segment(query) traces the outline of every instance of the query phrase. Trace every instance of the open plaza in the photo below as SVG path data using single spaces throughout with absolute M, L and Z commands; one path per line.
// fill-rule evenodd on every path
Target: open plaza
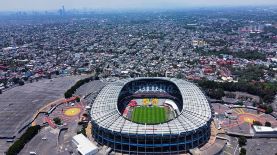
M 219 127 L 226 131 L 230 133 L 234 132 L 235 133 L 239 133 L 247 135 L 253 135 L 253 132 L 251 126 L 253 122 L 257 121 L 265 125 L 266 122 L 270 122 L 272 127 L 277 127 L 277 122 L 276 118 L 271 115 L 265 113 L 261 111 L 245 107 L 240 107 L 221 104 L 215 104 L 217 103 L 213 104 L 212 105 L 215 112 L 215 119 L 216 119 L 218 123 L 218 127 Z

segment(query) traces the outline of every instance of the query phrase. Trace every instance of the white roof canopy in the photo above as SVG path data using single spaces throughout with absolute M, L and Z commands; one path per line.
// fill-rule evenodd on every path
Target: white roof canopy
M 120 80 L 112 83 L 103 88 L 95 100 L 92 106 L 91 111 L 92 121 L 96 122 L 99 126 L 115 132 L 139 134 L 179 134 L 185 132 L 193 131 L 201 127 L 205 126 L 207 122 L 211 120 L 212 115 L 210 106 L 205 96 L 199 88 L 194 84 L 190 82 L 184 80 L 173 78 L 156 77 L 156 78 L 145 78 L 132 78 Z M 177 118 L 165 123 L 154 125 L 144 125 L 135 123 L 125 119 L 120 113 L 117 108 L 117 101 L 122 88 L 129 82 L 136 80 L 143 80 L 152 79 L 163 80 L 171 82 L 177 86 L 180 91 L 182 96 L 183 108 Z

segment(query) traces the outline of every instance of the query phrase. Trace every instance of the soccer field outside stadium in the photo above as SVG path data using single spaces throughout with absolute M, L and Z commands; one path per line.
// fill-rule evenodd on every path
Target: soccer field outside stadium
M 140 107 L 135 107 L 132 113 L 132 118 L 131 118 L 133 122 L 144 124 L 157 124 L 162 123 L 166 121 L 166 111 L 164 107 L 152 106 L 154 107 L 142 106 L 138 106 Z

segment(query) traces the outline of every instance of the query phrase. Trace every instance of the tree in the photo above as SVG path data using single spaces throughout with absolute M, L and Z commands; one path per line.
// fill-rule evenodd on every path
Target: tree
M 253 102 L 252 106 L 255 107 L 256 107 L 257 103 L 255 102 Z
M 238 142 L 240 147 L 244 146 L 245 144 L 246 146 L 247 139 L 245 137 L 241 136 L 240 138 L 239 136 Z
M 246 149 L 245 148 L 241 148 L 240 153 L 240 155 L 246 155 Z
M 273 110 L 272 106 L 268 106 L 265 112 L 267 114 L 269 114 L 273 112 Z
M 262 126 L 262 123 L 258 121 L 253 121 L 253 125 L 260 126 Z
M 89 82 L 93 80 L 94 79 L 96 79 L 96 77 L 92 77 L 94 76 L 90 77 L 80 80 L 75 83 L 75 85 L 74 85 L 64 93 L 65 98 L 69 98 L 72 97 L 75 92 L 78 88 L 84 84 Z
M 273 112 L 273 109 L 271 105 L 261 104 L 263 105 L 259 105 L 259 108 L 264 109 L 266 114 L 269 114 Z
M 16 85 L 18 83 L 20 79 L 19 78 L 15 78 L 15 76 L 12 80 Z
M 86 132 L 87 124 L 83 124 L 81 130 L 77 131 L 77 134 L 82 134 L 87 137 Z
M 51 73 L 50 72 L 47 76 L 48 79 L 52 79 Z
M 271 127 L 271 123 L 269 122 L 265 122 L 265 126 L 270 127 Z
M 181 79 L 184 77 L 182 73 L 180 71 L 178 74 L 177 72 L 176 78 Z
M 69 98 L 73 96 L 72 95 L 73 93 L 69 90 L 64 93 L 65 98 Z
M 41 126 L 37 125 L 36 126 L 32 126 L 28 128 L 24 134 L 17 140 L 15 142 L 13 145 L 11 145 L 6 153 L 6 155 L 15 155 L 19 153 L 24 147 L 24 145 L 30 141 L 39 131 L 41 128 Z
M 13 145 L 10 147 L 6 153 L 8 155 L 15 155 L 19 153 L 24 147 L 24 142 L 23 144 L 21 140 L 16 140 L 18 141 L 15 141 Z
M 223 99 L 222 98 L 225 94 L 223 89 L 219 88 L 220 89 L 210 89 L 206 91 L 207 95 L 211 98 L 221 100 L 219 99 Z
M 26 81 L 30 78 L 28 77 L 23 77 L 23 80 Z
M 240 79 L 240 81 L 236 83 L 232 82 L 226 82 L 220 83 L 203 79 L 205 80 L 196 80 L 197 84 L 205 91 L 218 89 L 220 88 L 224 90 L 225 91 L 239 91 L 246 92 L 250 94 L 256 95 L 260 97 L 261 97 L 262 101 L 266 103 L 270 103 L 273 102 L 275 95 L 277 92 L 277 82 L 258 82 L 252 83 L 254 82 L 241 81 Z M 269 113 L 272 112 L 271 108 L 269 108 L 267 112 Z M 264 108 L 265 110 L 267 109 L 265 108 Z M 260 106 L 259 104 L 258 107 Z
M 55 124 L 60 125 L 61 125 L 61 119 L 59 117 L 55 117 L 53 120 Z
M 76 99 L 77 102 L 80 102 L 80 98 L 78 96 Z
M 242 101 L 238 101 L 237 104 L 238 105 L 243 106 L 243 102 Z
M 102 72 L 102 69 L 99 67 L 97 67 L 96 70 L 96 74 L 98 74 Z
M 17 83 L 21 86 L 23 86 L 25 84 L 24 81 L 21 80 Z

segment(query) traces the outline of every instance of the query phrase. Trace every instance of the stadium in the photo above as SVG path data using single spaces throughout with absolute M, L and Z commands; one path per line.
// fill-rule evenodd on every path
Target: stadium
M 102 89 L 92 105 L 91 111 L 92 123 L 92 134 L 94 139 L 101 145 L 105 145 L 117 152 L 132 154 L 174 154 L 185 153 L 189 150 L 203 145 L 209 140 L 210 134 L 210 127 L 212 116 L 211 108 L 205 96 L 197 86 L 184 80 L 173 78 L 161 78 L 163 77 L 151 78 L 132 78 L 120 80 L 109 84 Z

